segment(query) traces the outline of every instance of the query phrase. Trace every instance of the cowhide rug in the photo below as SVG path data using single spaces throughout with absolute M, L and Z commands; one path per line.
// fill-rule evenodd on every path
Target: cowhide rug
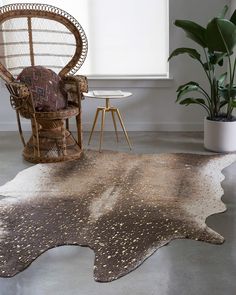
M 24 269 L 41 254 L 50 248 L 62 245 L 81 245 L 90 247 L 95 252 L 94 273 L 95 281 L 111 281 L 126 274 L 137 267 L 148 257 L 159 248 L 174 239 L 187 238 L 217 244 L 222 244 L 225 238 L 205 225 L 205 219 L 212 214 L 225 211 L 225 206 L 220 199 L 223 193 L 221 182 L 224 178 L 220 171 L 236 160 L 236 155 L 210 156 L 187 154 L 170 154 L 140 155 L 120 153 L 106 151 L 101 153 L 89 151 L 84 154 L 80 160 L 53 164 L 39 164 L 22 171 L 11 181 L 0 187 L 0 194 L 2 198 L 0 202 L 0 276 L 5 277 L 13 276 Z

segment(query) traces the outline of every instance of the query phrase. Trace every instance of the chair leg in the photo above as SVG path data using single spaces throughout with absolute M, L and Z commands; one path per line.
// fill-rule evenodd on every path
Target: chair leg
M 62 121 L 61 131 L 62 133 L 62 146 L 63 156 L 67 156 L 67 152 L 66 137 L 66 130 L 64 121 Z
M 77 140 L 78 144 L 80 147 L 81 150 L 82 148 L 82 143 L 83 139 L 82 138 L 82 128 L 81 115 L 81 111 L 76 117 L 77 134 Z
M 69 132 L 69 126 L 70 128 L 69 123 L 69 119 L 66 119 L 66 128 Z
M 97 120 L 100 109 L 97 109 L 96 112 L 94 119 L 93 126 L 92 125 L 92 130 L 91 130 L 88 142 L 88 146 L 89 145 L 94 131 L 94 129 L 96 125 Z
M 21 125 L 20 116 L 18 111 L 16 111 L 17 120 L 18 128 L 20 136 L 22 142 L 24 147 L 26 146 L 25 140 L 23 134 Z
M 115 118 L 114 110 L 111 109 L 112 118 L 115 131 L 116 135 L 117 142 L 119 142 L 118 134 L 116 121 Z
M 124 124 L 122 120 L 121 115 L 119 111 L 119 109 L 115 109 L 115 110 L 117 114 L 122 128 L 126 138 L 127 142 L 129 146 L 130 150 L 132 149 L 130 141 L 126 130 Z
M 101 152 L 102 143 L 103 139 L 103 133 L 105 120 L 105 116 L 106 112 L 105 107 L 102 111 L 102 115 L 101 126 L 100 139 L 99 152 Z
M 39 139 L 39 131 L 38 124 L 34 115 L 33 118 L 31 120 L 33 137 L 34 153 L 34 157 L 40 157 Z

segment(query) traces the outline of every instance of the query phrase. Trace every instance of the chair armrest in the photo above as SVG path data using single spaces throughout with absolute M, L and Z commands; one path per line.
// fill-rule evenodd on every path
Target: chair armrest
M 83 99 L 83 97 L 81 94 L 84 92 L 88 92 L 88 84 L 87 77 L 80 75 L 77 75 L 73 76 L 68 76 L 62 77 L 63 89 L 68 93 L 73 93 L 81 96 L 81 99 Z
M 17 82 L 12 82 L 8 83 L 5 84 L 7 88 L 10 93 L 10 102 L 13 109 L 19 112 L 22 116 L 26 118 L 30 118 L 32 113 L 36 112 L 35 111 L 32 99 L 32 96 L 30 91 L 26 84 Z

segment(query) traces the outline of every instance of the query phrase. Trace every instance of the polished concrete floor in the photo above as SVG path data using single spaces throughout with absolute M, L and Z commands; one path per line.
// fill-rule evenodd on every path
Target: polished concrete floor
M 236 167 L 236 163 L 222 171 L 226 178 L 222 183 L 225 193 L 223 199 L 229 210 L 225 213 L 212 216 L 207 219 L 207 224 L 220 233 L 226 238 L 226 242 L 220 246 L 189 240 L 176 240 L 159 250 L 134 271 L 119 279 L 110 283 L 98 283 L 93 280 L 93 265 L 94 255 L 90 248 L 74 246 L 64 246 L 51 249 L 43 254 L 30 265 L 26 270 L 12 278 L 0 278 L 0 295 L 111 295 L 223 295 L 236 295 L 236 289 Z M 185 152 L 190 153 L 206 153 L 202 146 L 202 133 L 165 133 L 143 132 L 134 132 L 130 134 L 134 148 L 132 152 L 141 153 Z M 31 165 L 22 160 L 20 152 L 22 148 L 16 133 L 10 132 L 2 133 L 0 135 L 0 185 L 11 179 L 19 171 Z M 117 145 L 113 133 L 105 133 L 104 148 L 121 151 L 129 151 L 124 139 Z M 98 134 L 96 134 L 90 148 L 95 149 L 98 144 Z M 88 137 L 85 133 L 85 143 Z

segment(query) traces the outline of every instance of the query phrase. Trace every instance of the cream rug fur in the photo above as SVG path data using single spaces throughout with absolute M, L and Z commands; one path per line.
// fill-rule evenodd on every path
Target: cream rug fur
M 236 155 L 210 156 L 187 154 L 172 154 L 138 155 L 112 152 L 108 151 L 101 153 L 90 151 L 84 154 L 80 160 L 53 164 L 39 164 L 22 171 L 11 181 L 0 187 L 0 194 L 2 198 L 0 202 L 0 275 L 4 277 L 13 276 L 24 269 L 41 254 L 50 248 L 62 245 L 81 245 L 90 247 L 95 252 L 94 271 L 94 278 L 98 281 L 111 281 L 126 274 L 138 266 L 157 249 L 175 239 L 187 238 L 217 244 L 223 243 L 224 239 L 220 234 L 207 227 L 205 221 L 207 217 L 213 214 L 225 211 L 225 206 L 220 199 L 223 194 L 221 182 L 224 178 L 221 171 L 236 160 Z

